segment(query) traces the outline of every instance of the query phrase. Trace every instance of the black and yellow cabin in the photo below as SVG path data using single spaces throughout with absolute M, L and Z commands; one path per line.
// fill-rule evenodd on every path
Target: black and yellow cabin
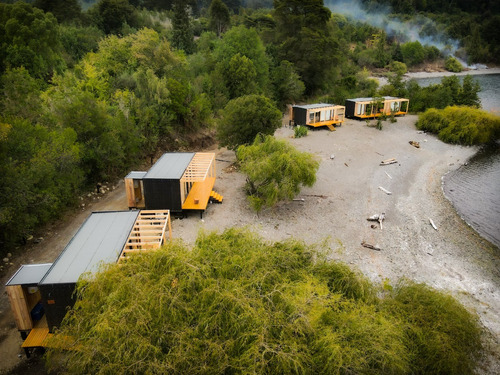
M 316 103 L 318 104 L 298 105 L 293 105 L 291 108 L 291 113 L 290 117 L 291 123 L 295 125 L 310 126 L 315 128 L 325 126 L 333 131 L 335 126 L 340 126 L 343 122 L 345 118 L 345 107 L 339 105 L 324 103 Z
M 68 310 L 75 302 L 74 287 L 82 274 L 96 272 L 101 264 L 121 262 L 134 253 L 148 251 L 160 248 L 172 236 L 169 210 L 141 211 L 126 211 L 95 212 L 90 215 L 55 261 L 51 264 L 23 265 L 6 284 L 6 290 L 17 327 L 24 341 L 22 345 L 28 356 L 32 348 L 50 346 L 48 339 L 55 328 L 59 327 Z
M 378 117 L 384 115 L 388 116 L 391 115 L 404 115 L 408 113 L 409 107 L 409 99 L 400 98 L 388 96 L 377 98 L 370 97 L 368 98 L 363 98 L 347 99 L 345 103 L 346 112 L 346 117 L 351 118 L 366 119 Z
M 125 177 L 125 184 L 128 204 L 129 208 L 164 209 L 179 213 L 188 210 L 204 211 L 209 201 L 221 202 L 223 197 L 213 191 L 216 178 L 215 153 L 166 153 L 156 162 L 148 172 L 132 172 Z

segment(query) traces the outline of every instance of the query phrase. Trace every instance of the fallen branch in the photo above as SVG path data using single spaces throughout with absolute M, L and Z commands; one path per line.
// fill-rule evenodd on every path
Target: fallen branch
M 388 159 L 381 162 L 380 165 L 388 165 L 392 164 L 397 163 L 397 160 L 394 158 L 390 158 L 392 159 Z
M 392 178 L 386 171 L 385 173 L 391 180 Z
M 362 246 L 373 250 L 380 251 L 381 251 L 381 248 L 379 246 L 370 244 L 365 242 L 364 240 L 361 244 Z
M 416 148 L 420 148 L 420 146 L 419 142 L 413 141 L 409 141 L 409 144 L 415 147 Z
M 436 226 L 431 218 L 429 218 L 430 223 L 435 230 L 438 230 L 437 226 Z
M 309 194 L 305 194 L 301 196 L 311 197 L 315 197 L 325 198 L 329 197 L 325 195 Z
M 388 195 L 392 195 L 392 192 L 391 192 L 380 186 L 379 185 L 379 189 Z
M 382 223 L 385 218 L 385 213 L 381 213 L 379 216 L 378 221 L 380 224 L 380 229 L 383 229 L 383 225 Z

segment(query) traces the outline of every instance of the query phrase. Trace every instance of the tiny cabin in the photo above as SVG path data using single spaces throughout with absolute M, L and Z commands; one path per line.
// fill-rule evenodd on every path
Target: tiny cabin
M 409 99 L 386 96 L 379 98 L 363 98 L 347 99 L 345 103 L 346 115 L 349 118 L 354 118 L 363 119 L 374 118 L 383 115 L 404 115 L 408 113 L 409 105 Z
M 24 341 L 22 345 L 28 356 L 30 348 L 45 347 L 47 338 L 61 323 L 68 310 L 75 302 L 74 288 L 82 274 L 96 272 L 101 264 L 122 262 L 133 253 L 157 249 L 168 239 L 172 239 L 169 210 L 145 211 L 135 211 L 95 212 L 90 215 L 54 262 L 50 264 L 23 265 L 6 284 L 6 289 L 17 326 Z
M 131 172 L 125 178 L 125 183 L 128 205 L 129 209 L 136 208 L 145 208 L 149 210 L 166 209 L 178 213 L 191 210 L 195 210 L 203 213 L 209 202 L 221 203 L 224 198 L 213 190 L 216 178 L 215 153 L 166 153 L 154 164 L 148 172 Z
M 317 103 L 319 104 L 297 105 L 291 106 L 290 123 L 294 125 L 305 125 L 313 127 L 320 127 L 324 126 L 328 127 L 331 131 L 335 130 L 334 126 L 336 125 L 340 126 L 343 123 L 345 115 L 345 107 L 339 105 L 323 103 Z

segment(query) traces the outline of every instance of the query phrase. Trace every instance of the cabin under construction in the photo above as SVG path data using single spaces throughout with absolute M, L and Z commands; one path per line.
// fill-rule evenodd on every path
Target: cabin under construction
M 290 120 L 290 125 L 295 125 L 310 126 L 315 128 L 325 126 L 331 131 L 335 130 L 335 126 L 341 126 L 345 118 L 345 107 L 339 105 L 323 103 L 316 103 L 318 104 L 298 105 L 294 105 L 291 107 Z
M 6 284 L 6 290 L 17 327 L 24 341 L 22 345 L 28 357 L 31 349 L 51 345 L 47 341 L 54 329 L 60 325 L 68 310 L 75 302 L 74 290 L 77 282 L 82 274 L 96 272 L 101 264 L 123 262 L 132 254 L 160 248 L 167 239 L 172 239 L 170 216 L 169 210 L 135 211 L 95 212 L 90 215 L 55 261 L 51 264 L 22 265 Z
M 347 99 L 345 103 L 346 115 L 349 118 L 366 119 L 378 117 L 384 115 L 388 116 L 393 115 L 395 116 L 407 114 L 409 109 L 409 99 L 400 98 L 388 96 L 377 98 L 372 97 L 368 98 L 363 98 Z
M 202 214 L 206 209 L 209 202 L 221 203 L 224 198 L 213 190 L 216 179 L 215 153 L 207 153 L 197 152 L 195 153 L 166 153 L 154 164 L 148 172 L 140 172 L 134 171 L 125 176 L 125 185 L 129 209 L 136 208 L 145 208 L 149 210 L 164 209 L 177 213 L 193 210 L 198 211 Z

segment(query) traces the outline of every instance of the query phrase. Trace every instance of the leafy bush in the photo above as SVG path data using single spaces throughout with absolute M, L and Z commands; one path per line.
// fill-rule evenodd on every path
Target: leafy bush
M 308 130 L 306 126 L 301 126 L 299 125 L 294 128 L 294 137 L 296 138 L 300 138 L 308 135 Z
M 394 289 L 392 298 L 386 300 L 389 310 L 399 318 L 405 326 L 405 340 L 410 359 L 412 374 L 472 374 L 481 350 L 480 330 L 477 320 L 462 306 L 450 296 L 433 290 L 424 284 L 418 284 L 404 280 Z
M 445 142 L 466 145 L 477 145 L 492 142 L 500 138 L 500 117 L 494 115 L 485 111 L 468 107 L 460 107 L 452 106 L 442 110 L 434 109 L 430 109 L 420 115 L 416 125 L 418 129 L 427 131 L 438 134 L 439 139 Z
M 226 146 L 231 149 L 235 149 L 239 146 L 253 142 L 255 138 L 258 134 L 270 135 L 274 134 L 275 130 L 281 126 L 281 113 L 276 107 L 271 100 L 264 96 L 260 95 L 247 95 L 231 100 L 224 109 L 222 117 L 217 126 L 217 135 L 221 146 Z
M 193 248 L 189 249 L 180 242 L 172 242 L 160 250 L 134 256 L 119 265 L 108 265 L 100 272 L 79 282 L 77 286 L 78 301 L 66 317 L 60 330 L 53 336 L 47 359 L 51 368 L 62 366 L 70 373 L 125 373 L 213 374 L 234 373 L 281 374 L 345 374 L 349 373 L 372 374 L 432 373 L 471 374 L 481 349 L 477 320 L 452 298 L 422 285 L 404 283 L 381 299 L 371 283 L 345 265 L 328 261 L 326 249 L 310 246 L 292 239 L 270 244 L 249 230 L 232 228 L 220 234 L 201 232 Z M 58 351 L 57 344 L 74 345 L 77 350 Z M 69 344 L 68 336 L 74 338 L 73 344 Z
M 277 140 L 271 136 L 258 136 L 252 145 L 238 147 L 237 156 L 241 165 L 241 169 L 247 176 L 246 191 L 252 207 L 258 212 L 265 206 L 272 207 L 280 201 L 293 199 L 300 191 L 302 185 L 311 186 L 316 182 L 316 174 L 319 164 L 311 154 L 297 150 L 287 142 L 283 140 Z
M 462 65 L 457 59 L 452 56 L 450 56 L 446 59 L 445 64 L 445 69 L 451 72 L 461 72 L 463 69 Z

